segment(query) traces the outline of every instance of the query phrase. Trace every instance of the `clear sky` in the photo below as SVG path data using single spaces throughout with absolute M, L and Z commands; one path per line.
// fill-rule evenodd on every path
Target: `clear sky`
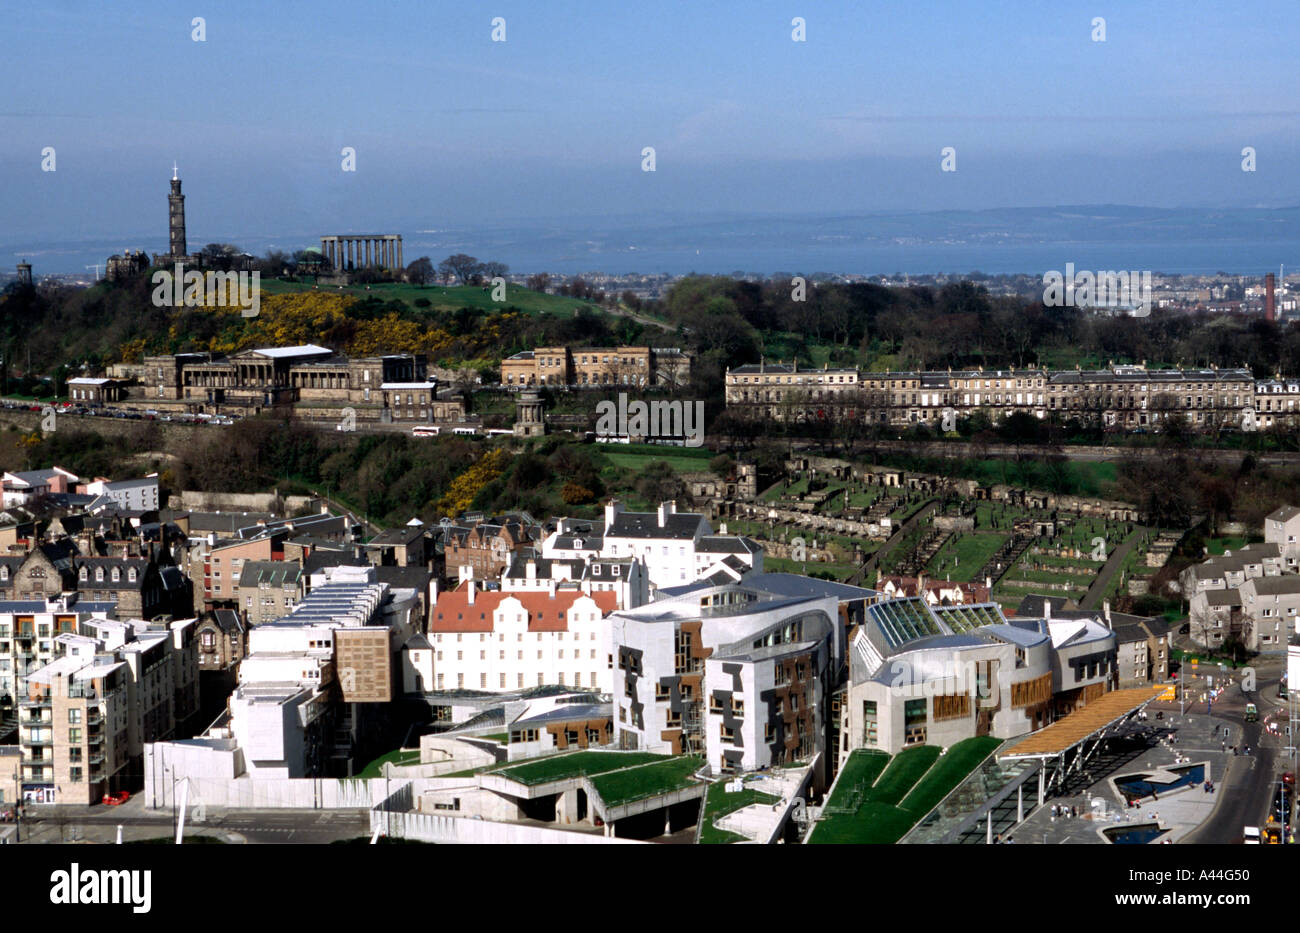
M 1107 0 L 791 2 L 409 2 L 104 2 L 6 3 L 0 115 L 0 226 L 13 238 L 156 232 L 173 160 L 180 164 L 194 224 L 231 236 L 310 230 L 418 229 L 556 218 L 725 213 L 801 214 L 1106 203 L 1157 206 L 1278 206 L 1300 204 L 1297 0 L 1214 3 Z M 1240 171 L 1244 146 L 1257 149 L 1257 172 Z M 940 172 L 942 148 L 957 152 L 957 172 Z M 340 170 L 344 146 L 356 149 L 356 173 Z M 41 172 L 41 151 L 55 147 L 57 171 Z M 656 148 L 656 172 L 640 170 L 645 146 Z M 793 17 L 806 20 L 806 42 L 791 41 Z M 1106 42 L 1092 42 L 1092 20 L 1105 17 Z M 206 19 L 206 42 L 192 41 L 194 16 Z M 506 20 L 506 42 L 492 42 L 492 20 Z

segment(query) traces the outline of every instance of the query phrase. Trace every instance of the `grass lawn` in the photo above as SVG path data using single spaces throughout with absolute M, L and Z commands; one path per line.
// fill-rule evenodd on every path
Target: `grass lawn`
M 728 793 L 725 788 L 726 781 L 719 781 L 710 785 L 706 798 L 701 830 L 699 840 L 699 844 L 719 844 L 735 842 L 746 838 L 739 834 L 716 828 L 714 824 L 721 817 L 755 803 L 771 804 L 777 802 L 778 797 L 749 788 L 737 793 Z
M 985 736 L 965 739 L 951 746 L 946 754 L 915 786 L 899 806 L 914 813 L 917 819 L 924 817 L 936 806 L 981 762 L 1000 744 L 1000 739 Z
M 590 776 L 621 768 L 667 761 L 667 756 L 643 752 L 596 752 L 584 751 L 570 754 L 548 756 L 530 761 L 485 769 L 526 785 L 535 785 L 585 775 Z
M 1257 540 L 1259 536 L 1255 535 L 1250 537 L 1242 536 L 1237 536 L 1210 538 L 1204 543 L 1212 556 L 1222 556 L 1226 550 L 1236 551 L 1253 540 Z
M 390 752 L 372 761 L 359 773 L 354 777 L 362 779 L 378 778 L 383 776 L 382 768 L 384 764 L 390 762 L 399 766 L 418 764 L 420 759 L 419 750 L 410 750 L 404 751 L 399 749 Z
M 906 749 L 892 759 L 881 751 L 853 751 L 840 776 L 809 841 L 814 844 L 891 844 L 897 842 L 999 744 L 999 740 L 983 737 L 956 742 L 943 759 L 939 759 L 939 747 L 921 746 Z
M 653 462 L 664 461 L 676 472 L 700 472 L 708 470 L 708 459 L 695 458 L 674 453 L 667 453 L 667 451 L 677 451 L 678 448 L 665 447 L 655 454 L 637 454 L 605 452 L 607 458 L 614 466 L 639 472 Z
M 947 542 L 931 560 L 927 568 L 927 575 L 937 579 L 950 579 L 955 582 L 969 582 L 1006 541 L 1008 536 L 1000 533 L 978 533 L 962 533 L 958 540 Z M 959 562 L 953 564 L 954 558 Z
M 478 738 L 494 741 L 503 744 L 508 743 L 509 737 L 509 733 L 498 733 L 486 735 L 478 736 Z
M 940 749 L 934 746 L 920 746 L 906 749 L 894 757 L 885 771 L 871 788 L 870 799 L 877 802 L 893 805 L 898 804 L 920 778 L 938 758 Z
M 692 775 L 703 766 L 703 759 L 697 756 L 679 756 L 658 762 L 615 772 L 598 774 L 592 778 L 592 785 L 607 806 L 618 806 L 637 800 L 689 787 L 697 783 Z

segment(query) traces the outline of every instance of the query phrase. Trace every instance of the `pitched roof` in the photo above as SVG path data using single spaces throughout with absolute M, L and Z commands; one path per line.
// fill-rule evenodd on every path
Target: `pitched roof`
M 469 586 L 462 586 L 456 590 L 441 593 L 432 611 L 429 627 L 430 632 L 493 632 L 494 613 L 504 600 L 515 599 L 521 604 L 527 616 L 528 632 L 568 631 L 567 614 L 575 601 L 588 595 L 578 591 L 561 591 L 553 598 L 546 592 L 525 592 L 477 591 L 473 605 L 469 603 Z M 598 591 L 589 595 L 604 615 L 617 610 L 617 595 L 610 591 Z
M 1266 517 L 1270 521 L 1286 522 L 1300 515 L 1300 508 L 1288 505 L 1277 509 Z
M 660 525 L 658 512 L 635 512 L 621 511 L 616 514 L 613 522 L 605 533 L 605 537 L 619 537 L 669 539 L 683 539 L 694 538 L 704 522 L 704 516 L 697 513 L 673 513 L 666 515 L 664 523 Z
M 301 567 L 294 561 L 248 561 L 243 566 L 238 584 L 241 588 L 258 586 L 264 583 L 270 586 L 280 587 L 297 584 L 301 576 Z

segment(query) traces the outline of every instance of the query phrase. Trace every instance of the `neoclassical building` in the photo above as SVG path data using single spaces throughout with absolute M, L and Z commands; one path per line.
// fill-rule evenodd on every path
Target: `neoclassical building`
M 1052 371 L 1039 369 L 859 372 L 855 369 L 800 369 L 797 364 L 763 362 L 728 369 L 724 380 L 727 408 L 763 418 L 783 420 L 848 420 L 896 426 L 927 423 L 943 430 L 954 430 L 955 420 L 981 411 L 996 421 L 1018 412 L 1038 418 L 1077 418 L 1113 428 L 1138 431 L 1157 426 L 1172 414 L 1183 414 L 1193 429 L 1233 428 L 1251 431 L 1273 427 L 1300 414 L 1300 380 L 1256 380 L 1248 369 L 1149 369 L 1144 365 L 1112 365 L 1105 369 Z

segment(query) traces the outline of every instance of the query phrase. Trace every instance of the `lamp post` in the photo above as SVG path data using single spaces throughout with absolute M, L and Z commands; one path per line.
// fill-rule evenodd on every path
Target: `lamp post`
M 15 798 L 14 810 L 15 818 L 15 843 L 21 842 L 21 824 L 22 802 L 21 787 L 19 779 L 19 769 L 16 767 L 13 773 L 15 791 Z
M 177 783 L 177 779 L 173 769 L 168 765 L 164 763 L 163 768 L 164 779 L 170 779 L 171 784 L 170 789 L 172 812 L 172 834 L 175 835 L 177 818 L 175 788 Z

